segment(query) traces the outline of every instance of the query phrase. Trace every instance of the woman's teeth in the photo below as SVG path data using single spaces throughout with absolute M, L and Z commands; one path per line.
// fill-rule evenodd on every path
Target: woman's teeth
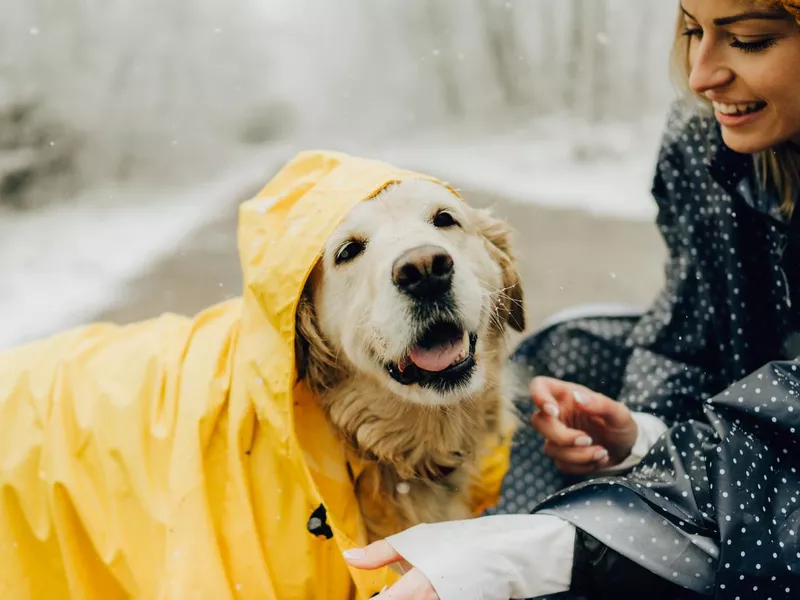
M 762 102 L 758 102 L 734 104 L 726 104 L 718 102 L 712 102 L 714 109 L 719 112 L 728 115 L 746 115 L 758 111 L 766 105 Z

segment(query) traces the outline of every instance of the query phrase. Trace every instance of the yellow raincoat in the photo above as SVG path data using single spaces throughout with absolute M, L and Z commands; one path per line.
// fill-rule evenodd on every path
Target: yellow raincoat
M 211 307 L 192 319 L 170 314 L 126 327 L 96 323 L 0 354 L 0 600 L 112 600 L 124 598 L 172 600 L 366 599 L 396 578 L 389 568 L 373 572 L 350 570 L 341 557 L 341 550 L 365 544 L 365 533 L 346 468 L 345 450 L 305 385 L 296 382 L 293 350 L 295 310 L 301 291 L 327 237 L 351 208 L 397 180 L 428 177 L 334 152 L 302 152 L 279 172 L 256 197 L 240 206 L 239 247 L 245 283 L 243 297 Z M 508 462 L 508 446 L 498 442 L 487 452 L 483 480 L 474 484 L 476 513 L 495 500 Z M 314 536 L 308 530 L 309 517 L 322 504 L 334 537 Z

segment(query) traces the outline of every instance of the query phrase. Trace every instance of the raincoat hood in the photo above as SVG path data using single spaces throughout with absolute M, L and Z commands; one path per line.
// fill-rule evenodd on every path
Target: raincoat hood
M 243 296 L 212 307 L 191 319 L 170 314 L 124 327 L 95 323 L 0 355 L 0 597 L 7 599 L 97 598 L 224 599 L 367 598 L 397 578 L 391 570 L 361 571 L 348 569 L 341 550 L 365 544 L 366 535 L 348 473 L 344 447 L 310 391 L 297 377 L 294 362 L 295 311 L 304 286 L 327 238 L 351 208 L 394 182 L 431 177 L 332 152 L 306 152 L 289 162 L 257 195 L 240 207 L 239 247 L 244 283 Z M 487 480 L 476 487 L 487 492 L 476 500 L 476 511 L 493 501 L 507 467 L 507 449 L 486 460 Z

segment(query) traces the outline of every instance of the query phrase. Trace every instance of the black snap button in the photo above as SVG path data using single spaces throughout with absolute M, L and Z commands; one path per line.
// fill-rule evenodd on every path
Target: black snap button
M 314 536 L 326 539 L 330 539 L 334 536 L 332 530 L 327 523 L 327 513 L 325 507 L 321 504 L 311 515 L 307 523 L 307 530 Z

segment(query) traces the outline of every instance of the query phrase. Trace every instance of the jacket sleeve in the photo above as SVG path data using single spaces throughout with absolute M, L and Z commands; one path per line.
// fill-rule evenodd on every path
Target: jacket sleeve
M 800 361 L 770 362 L 704 402 L 704 422 L 682 423 L 672 427 L 634 473 L 622 478 L 603 478 L 584 481 L 550 497 L 536 508 L 536 514 L 551 514 L 576 526 L 570 589 L 589 599 L 641 597 L 637 590 L 647 590 L 648 598 L 693 598 L 689 592 L 660 595 L 670 584 L 717 598 L 752 597 L 755 589 L 761 598 L 798 598 L 797 500 L 800 487 L 797 466 L 800 419 Z
M 657 415 L 668 425 L 700 416 L 703 399 L 720 390 L 724 385 L 715 366 L 718 346 L 714 339 L 713 308 L 708 281 L 697 252 L 695 234 L 696 212 L 704 199 L 696 196 L 691 179 L 703 157 L 691 155 L 687 139 L 706 135 L 703 120 L 697 117 L 683 118 L 677 106 L 671 114 L 660 152 L 652 189 L 652 193 L 658 205 L 657 225 L 668 251 L 664 286 L 657 298 L 634 327 L 627 340 L 630 354 L 618 399 L 634 410 Z
M 647 589 L 648 600 L 697 600 L 708 597 L 666 580 L 620 554 L 581 529 L 576 529 L 570 592 L 576 596 L 594 600 L 623 600 L 642 597 L 643 591 Z

